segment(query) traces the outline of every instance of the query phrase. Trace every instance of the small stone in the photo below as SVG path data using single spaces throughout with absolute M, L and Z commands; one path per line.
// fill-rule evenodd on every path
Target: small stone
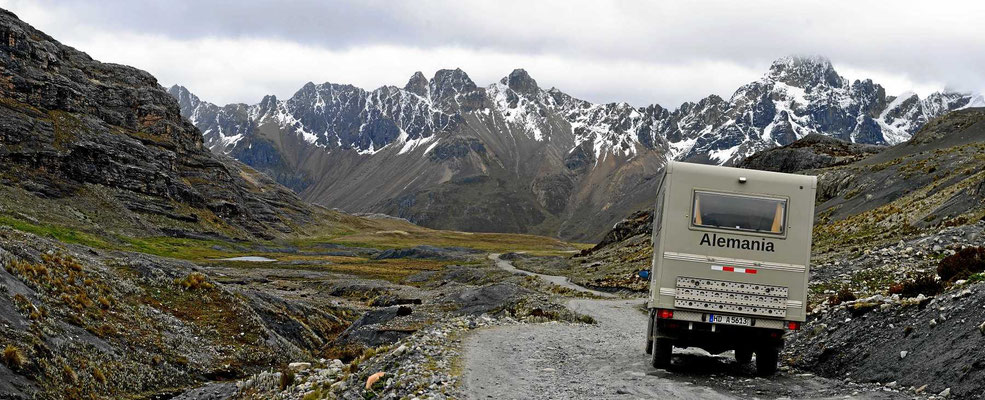
M 937 326 L 938 322 L 937 323 L 936 319 L 931 319 L 929 323 L 930 328 L 931 327 L 933 327 Z
M 901 359 L 905 358 L 908 354 L 908 351 L 904 351 L 906 350 L 900 352 L 900 357 Z
M 985 322 L 984 322 L 978 326 L 979 331 L 984 335 L 985 335 Z
M 381 379 L 385 374 L 385 373 L 381 371 L 373 374 L 367 378 L 365 389 L 367 390 L 371 389 L 373 385 Z
M 949 388 L 945 388 L 945 389 L 937 395 L 940 397 L 947 397 L 950 395 L 951 389 Z
M 885 386 L 889 388 L 894 388 L 898 385 L 897 381 L 894 381 L 887 383 Z
M 928 385 L 924 385 L 914 390 L 914 393 L 918 394 L 922 393 L 927 389 Z
M 303 371 L 308 369 L 311 367 L 311 363 L 307 362 L 293 362 L 288 364 L 288 368 L 291 370 L 296 371 Z

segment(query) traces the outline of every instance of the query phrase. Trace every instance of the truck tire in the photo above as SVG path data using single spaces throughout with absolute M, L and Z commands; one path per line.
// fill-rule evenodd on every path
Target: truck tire
M 753 353 L 751 349 L 735 349 L 735 359 L 738 363 L 743 365 L 747 364 L 751 361 L 752 357 L 752 353 Z
M 654 368 L 663 369 L 669 367 L 671 363 L 673 344 L 671 340 L 666 338 L 661 338 L 657 337 L 653 342 L 651 358 L 651 364 Z
M 653 329 L 654 323 L 655 313 L 652 309 L 649 314 L 650 318 L 648 320 L 646 343 L 645 350 L 646 354 L 652 354 L 653 346 Z
M 779 353 L 780 349 L 775 347 L 767 347 L 756 352 L 756 359 L 757 375 L 764 377 L 772 376 L 777 370 Z

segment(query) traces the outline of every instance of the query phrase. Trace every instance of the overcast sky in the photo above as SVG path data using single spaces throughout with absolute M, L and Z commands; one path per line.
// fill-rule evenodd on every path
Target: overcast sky
M 841 74 L 851 79 L 870 78 L 886 87 L 889 95 L 911 90 L 923 95 L 947 87 L 966 91 L 985 92 L 985 2 L 899 1 L 874 2 L 854 1 L 606 1 L 460 0 L 406 1 L 222 1 L 0 0 L 0 6 L 64 43 L 75 47 L 100 60 L 131 65 L 152 72 L 165 87 L 179 82 L 205 100 L 221 104 L 232 102 L 256 103 L 266 93 L 288 98 L 307 81 L 349 83 L 371 90 L 382 85 L 404 85 L 415 70 L 431 77 L 436 69 L 462 67 L 481 87 L 498 80 L 515 68 L 526 68 L 543 88 L 556 87 L 574 96 L 597 102 L 626 101 L 635 105 L 657 103 L 670 108 L 714 94 L 728 98 L 739 86 L 762 77 L 772 60 L 791 53 L 827 55 Z

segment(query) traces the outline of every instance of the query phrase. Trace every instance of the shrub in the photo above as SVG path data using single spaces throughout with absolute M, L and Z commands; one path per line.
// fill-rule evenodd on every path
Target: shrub
M 109 309 L 111 307 L 112 303 L 110 299 L 104 296 L 99 296 L 97 299 L 98 303 L 99 303 L 101 308 L 105 309 Z
M 985 247 L 965 247 L 954 254 L 941 259 L 936 273 L 945 281 L 950 282 L 961 279 L 965 279 L 976 273 L 985 271 Z
M 293 384 L 296 377 L 293 371 L 287 369 L 281 372 L 279 386 L 281 391 L 283 391 Z
M 73 383 L 73 384 L 77 382 L 78 378 L 75 372 L 68 364 L 64 364 L 62 369 L 64 380 L 69 383 Z
M 16 370 L 22 368 L 26 363 L 26 359 L 22 352 L 14 345 L 7 345 L 4 350 L 2 357 L 4 364 L 8 366 L 9 369 Z
M 177 284 L 186 290 L 209 289 L 213 288 L 215 286 L 213 284 L 207 281 L 207 277 L 203 274 L 198 272 L 193 272 L 181 279 L 176 281 Z
M 349 363 L 349 362 L 359 358 L 365 350 L 365 348 L 361 346 L 353 344 L 346 344 L 348 345 L 336 346 L 330 346 L 325 349 L 322 355 L 324 358 L 331 359 L 339 359 L 344 363 Z
M 833 305 L 837 305 L 844 302 L 853 301 L 857 299 L 856 295 L 847 287 L 841 289 L 837 294 L 829 298 L 829 303 Z
M 937 281 L 931 274 L 924 274 L 904 281 L 900 286 L 899 294 L 903 297 L 915 297 L 921 294 L 928 296 L 934 296 L 940 293 L 943 289 L 942 283 Z
M 97 382 L 101 384 L 105 384 L 106 382 L 106 378 L 104 374 L 98 367 L 94 367 L 93 371 L 92 372 L 93 379 Z
M 890 295 L 897 294 L 902 294 L 904 287 L 903 283 L 895 283 L 891 284 L 888 291 Z

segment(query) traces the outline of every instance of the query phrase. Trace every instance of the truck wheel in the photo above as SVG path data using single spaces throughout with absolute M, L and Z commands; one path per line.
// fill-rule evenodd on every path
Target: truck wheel
M 752 350 L 748 349 L 735 349 L 735 358 L 738 364 L 747 364 L 751 361 L 752 357 Z
M 671 340 L 666 338 L 657 338 L 653 341 L 653 345 L 651 357 L 651 365 L 655 368 L 666 368 L 670 366 L 672 354 L 673 345 Z
M 655 315 L 655 312 L 651 310 L 650 313 L 650 317 L 648 320 L 646 343 L 645 350 L 646 354 L 652 354 L 653 344 L 653 328 Z
M 760 376 L 771 376 L 777 372 L 779 352 L 780 348 L 771 347 L 762 349 L 756 352 L 756 360 L 757 374 Z

